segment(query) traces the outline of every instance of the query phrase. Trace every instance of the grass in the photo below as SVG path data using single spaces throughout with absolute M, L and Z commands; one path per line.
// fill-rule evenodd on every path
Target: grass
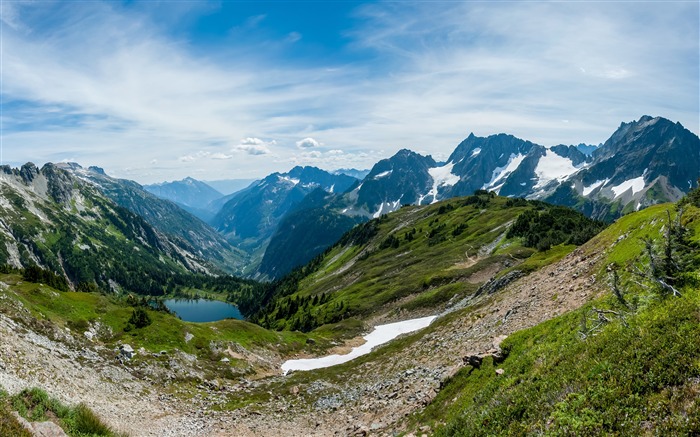
M 25 437 L 32 437 L 33 434 L 26 429 L 24 427 L 17 419 L 14 414 L 8 399 L 9 397 L 5 391 L 0 388 L 0 435 L 4 436 Z
M 69 436 L 82 437 L 94 437 L 98 436 L 115 437 L 123 435 L 116 433 L 108 426 L 91 410 L 85 404 L 79 404 L 71 407 L 63 404 L 56 399 L 51 397 L 43 390 L 36 388 L 24 390 L 13 396 L 0 392 L 0 435 L 15 436 L 33 435 L 20 429 L 21 425 L 12 415 L 11 410 L 16 411 L 19 415 L 32 422 L 52 421 L 61 427 Z
M 416 422 L 437 424 L 447 421 L 435 434 L 439 436 L 518 435 L 546 434 L 551 435 L 695 435 L 700 432 L 700 379 L 700 344 L 696 340 L 700 334 L 700 293 L 696 290 L 683 298 L 668 299 L 628 320 L 629 328 L 614 322 L 598 335 L 583 341 L 578 335 L 577 328 L 582 309 L 517 333 L 502 344 L 509 357 L 498 366 L 505 370 L 504 376 L 496 376 L 492 362 L 486 359 L 480 369 L 465 368 L 453 378 L 430 406 L 418 416 Z
M 700 325 L 700 290 L 691 284 L 682 289 L 682 297 L 661 298 L 646 288 L 626 288 L 628 300 L 647 302 L 634 312 L 623 308 L 610 294 L 579 309 L 512 335 L 501 345 L 508 358 L 497 366 L 505 371 L 502 376 L 496 376 L 496 366 L 488 357 L 477 370 L 468 365 L 451 379 L 430 405 L 410 419 L 409 430 L 429 424 L 438 436 L 524 435 L 700 435 Z M 623 267 L 639 260 L 644 250 L 639 240 L 643 236 L 658 236 L 671 205 L 659 205 L 622 218 L 591 241 L 585 248 L 590 252 L 604 251 L 603 268 L 612 261 Z M 625 323 L 615 317 L 599 331 L 583 338 L 580 333 L 582 318 L 589 316 L 592 306 L 626 312 Z M 688 211 L 687 224 L 696 231 L 695 242 L 700 228 L 700 210 L 694 208 Z

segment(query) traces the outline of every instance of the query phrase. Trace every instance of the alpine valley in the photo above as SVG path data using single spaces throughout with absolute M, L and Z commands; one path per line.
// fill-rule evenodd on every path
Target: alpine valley
M 543 146 L 505 134 L 465 138 L 444 163 L 405 149 L 365 170 L 330 171 L 298 166 L 285 173 L 274 173 L 227 195 L 194 178 L 146 186 L 106 175 L 102 169 L 70 163 L 0 167 L 0 435 L 215 436 L 625 435 L 700 435 L 700 138 L 679 124 L 660 117 L 645 116 L 620 126 L 604 144 Z M 170 298 L 200 298 L 234 303 L 246 318 L 200 323 L 183 321 L 167 308 Z M 321 356 L 336 364 L 351 351 L 359 357 L 341 364 L 308 366 Z M 362 355 L 358 350 L 365 344 L 382 344 Z M 372 334 L 394 332 L 378 343 Z M 398 335 L 408 323 L 415 328 Z

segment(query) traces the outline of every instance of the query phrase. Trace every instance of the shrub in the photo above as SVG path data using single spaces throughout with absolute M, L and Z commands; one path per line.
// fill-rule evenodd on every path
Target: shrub
M 150 325 L 152 321 L 147 311 L 142 307 L 136 307 L 133 312 L 127 324 L 127 331 L 128 331 L 134 328 L 138 329 L 143 328 Z

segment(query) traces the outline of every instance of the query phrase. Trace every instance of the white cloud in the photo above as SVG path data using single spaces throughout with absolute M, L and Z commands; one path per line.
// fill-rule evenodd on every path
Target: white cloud
M 271 153 L 269 146 L 277 144 L 275 140 L 267 141 L 257 138 L 252 137 L 248 137 L 241 140 L 239 146 L 238 144 L 232 151 L 241 151 L 246 153 L 250 155 L 265 155 Z
M 57 160 L 70 155 L 85 164 L 124 169 L 140 181 L 151 178 L 180 179 L 194 168 L 187 164 L 197 160 L 203 171 L 259 176 L 283 169 L 292 162 L 316 160 L 318 165 L 367 167 L 403 147 L 419 147 L 434 156 L 449 152 L 471 131 L 478 135 L 506 132 L 546 145 L 581 142 L 599 144 L 620 124 L 647 113 L 671 118 L 697 133 L 700 43 L 697 38 L 699 6 L 698 2 L 650 2 L 641 8 L 634 2 L 449 2 L 436 9 L 432 2 L 379 2 L 362 7 L 353 23 L 360 23 L 344 37 L 352 41 L 353 62 L 319 60 L 311 64 L 236 45 L 236 40 L 212 54 L 162 27 L 156 13 L 166 6 L 153 6 L 153 17 L 117 3 L 41 3 L 39 7 L 2 1 L 3 37 L 3 100 L 23 103 L 3 114 L 5 157 L 10 162 Z M 242 26 L 248 29 L 266 24 L 264 16 L 252 17 Z M 277 143 L 251 137 L 232 144 L 229 139 L 253 135 L 277 139 Z M 316 137 L 346 153 L 325 152 Z M 158 157 L 160 170 L 138 167 Z M 304 150 L 320 151 L 322 156 L 301 155 Z M 270 155 L 265 160 L 245 155 Z M 386 152 L 363 152 L 384 147 Z
M 236 147 L 236 150 L 244 152 L 250 155 L 264 155 L 272 152 L 265 146 L 253 145 L 240 145 Z
M 296 146 L 301 149 L 308 148 L 320 147 L 322 145 L 318 141 L 313 138 L 308 137 L 296 142 Z

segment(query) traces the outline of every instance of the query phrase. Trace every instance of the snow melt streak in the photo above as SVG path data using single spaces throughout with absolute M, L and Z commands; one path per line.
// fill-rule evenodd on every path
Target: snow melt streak
M 524 159 L 525 155 L 520 154 L 516 155 L 511 153 L 508 163 L 503 167 L 499 167 L 494 170 L 492 176 L 492 180 L 483 186 L 483 189 L 490 189 L 498 193 L 504 182 L 497 186 L 496 185 L 500 181 L 509 175 L 518 168 L 521 163 Z
M 410 333 L 426 327 L 437 317 L 435 316 L 423 317 L 425 318 L 414 319 L 388 324 L 375 326 L 375 330 L 363 337 L 366 341 L 366 343 L 358 347 L 353 348 L 349 354 L 343 355 L 334 354 L 320 358 L 289 360 L 282 364 L 282 370 L 285 375 L 292 370 L 310 370 L 328 367 L 335 365 L 344 363 L 358 357 L 369 353 L 376 346 L 386 343 L 391 340 L 402 334 Z
M 433 186 L 426 196 L 422 196 L 418 203 L 420 205 L 424 197 L 433 196 L 432 204 L 438 201 L 437 194 L 438 196 L 438 187 L 443 186 L 452 186 L 460 181 L 460 177 L 451 173 L 455 163 L 449 163 L 441 167 L 437 167 L 428 169 L 429 174 L 433 180 Z

